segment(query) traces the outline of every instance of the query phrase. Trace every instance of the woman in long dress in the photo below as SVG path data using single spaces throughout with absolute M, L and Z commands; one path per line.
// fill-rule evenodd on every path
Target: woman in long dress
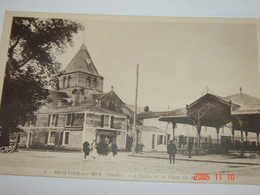
M 97 150 L 97 145 L 96 140 L 93 140 L 92 144 L 91 142 L 91 155 L 93 159 L 94 161 L 98 155 Z

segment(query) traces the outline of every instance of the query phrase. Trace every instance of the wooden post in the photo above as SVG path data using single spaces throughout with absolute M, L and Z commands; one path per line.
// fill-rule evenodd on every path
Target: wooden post
M 197 145 L 198 149 L 200 149 L 201 135 L 201 122 L 200 124 L 201 117 L 199 109 L 197 112 L 197 137 L 198 147 Z
M 198 147 L 197 145 L 198 149 L 200 149 L 201 135 L 201 126 L 199 125 L 197 129 L 197 137 Z
M 242 127 L 240 132 L 241 134 L 241 142 L 244 142 L 243 134 L 243 130 Z
M 248 141 L 248 131 L 245 131 L 246 141 Z
M 219 146 L 219 127 L 216 128 L 217 138 L 217 146 Z
M 230 130 L 232 131 L 232 144 L 234 144 L 235 143 L 234 138 L 235 130 L 234 129 Z
M 259 145 L 259 132 L 256 132 L 257 144 L 258 147 Z

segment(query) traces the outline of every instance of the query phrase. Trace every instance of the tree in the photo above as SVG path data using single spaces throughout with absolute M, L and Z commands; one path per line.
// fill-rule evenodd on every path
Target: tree
M 33 113 L 48 101 L 48 97 L 49 93 L 48 89 L 54 83 L 55 77 L 60 71 L 60 63 L 57 62 L 56 56 L 65 52 L 68 46 L 74 46 L 73 35 L 84 29 L 84 27 L 80 24 L 69 20 L 61 19 L 46 19 L 36 18 L 14 17 L 13 19 L 9 45 L 5 74 L 0 115 L 0 121 L 2 128 L 1 145 L 9 145 L 9 133 L 12 132 L 19 131 L 19 125 L 26 121 L 33 119 Z

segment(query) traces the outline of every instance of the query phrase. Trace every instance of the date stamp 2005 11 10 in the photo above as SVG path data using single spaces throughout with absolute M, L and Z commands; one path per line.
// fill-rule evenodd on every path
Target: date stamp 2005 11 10
M 233 174 L 229 174 L 225 175 L 221 174 L 214 174 L 213 176 L 209 174 L 194 174 L 194 180 L 211 180 L 212 178 L 216 180 L 221 180 L 225 178 L 223 177 L 227 177 L 228 180 L 235 180 L 235 175 Z

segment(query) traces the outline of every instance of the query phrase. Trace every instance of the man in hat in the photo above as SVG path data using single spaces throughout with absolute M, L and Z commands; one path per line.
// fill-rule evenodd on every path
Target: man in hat
M 90 145 L 86 140 L 83 144 L 84 160 L 85 158 L 86 160 L 86 156 L 89 156 L 90 149 L 89 146 Z
M 177 149 L 176 146 L 173 142 L 173 139 L 172 141 L 171 139 L 170 144 L 168 144 L 167 148 L 167 152 L 169 155 L 170 164 L 173 163 L 175 163 L 175 154 L 177 153 Z

